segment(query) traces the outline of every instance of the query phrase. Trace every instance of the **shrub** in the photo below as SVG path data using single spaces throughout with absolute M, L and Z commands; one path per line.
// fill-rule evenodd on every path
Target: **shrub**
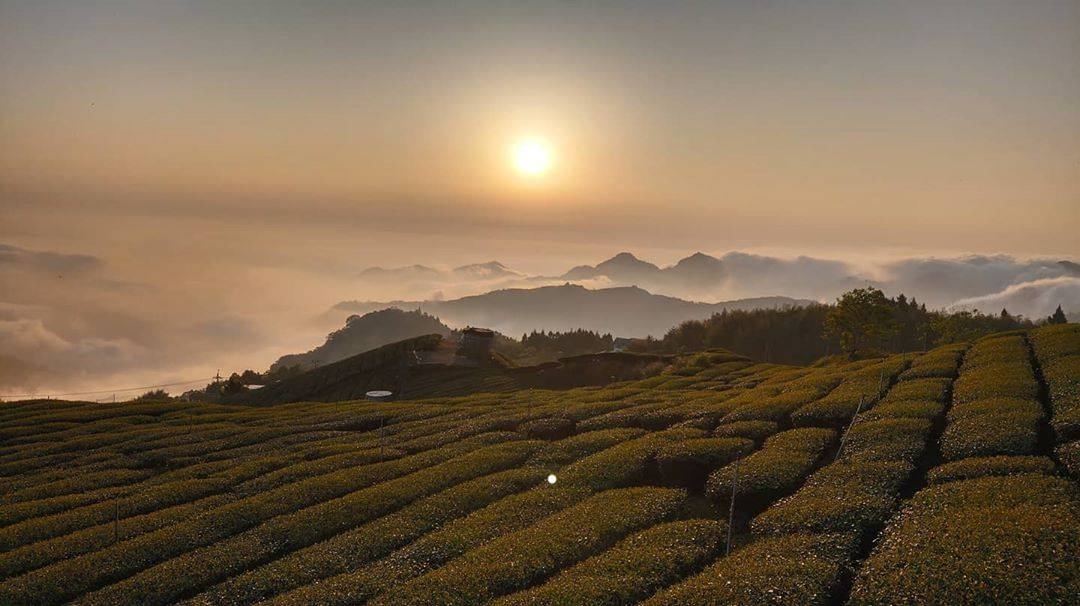
M 991 413 L 960 419 L 949 424 L 941 438 L 941 450 L 943 458 L 948 462 L 969 457 L 982 457 L 1000 455 L 1025 455 L 1034 453 L 1037 445 L 1039 423 L 1042 416 L 1040 411 L 1033 414 L 1027 411 Z
M 623 410 L 619 410 L 588 419 L 579 423 L 579 430 L 588 431 L 621 427 L 636 427 L 651 430 L 661 430 L 685 419 L 683 415 L 672 412 L 670 403 L 662 402 L 638 406 Z
M 646 432 L 640 429 L 632 428 L 616 428 L 607 430 L 601 430 L 583 433 L 548 444 L 541 448 L 527 461 L 527 465 L 545 468 L 557 468 L 592 454 L 624 442 L 643 436 Z
M 899 382 L 890 389 L 883 401 L 883 404 L 905 401 L 927 401 L 944 402 L 951 383 L 951 379 L 935 378 L 922 378 L 924 379 L 908 380 Z
M 754 534 L 790 534 L 804 532 L 865 532 L 884 523 L 893 508 L 900 486 L 911 474 L 914 468 L 911 464 L 903 462 L 854 462 L 839 461 L 823 468 L 809 477 L 807 483 L 794 494 L 780 501 L 755 518 L 751 524 Z
M 507 596 L 494 603 L 501 606 L 524 605 L 610 605 L 635 603 L 650 595 L 658 588 L 667 586 L 703 565 L 715 555 L 725 541 L 726 523 L 710 520 L 689 520 L 658 525 L 628 538 L 606 551 L 565 570 L 538 587 Z
M 913 379 L 937 377 L 942 378 L 955 378 L 961 355 L 966 347 L 965 345 L 947 345 L 933 350 L 914 359 L 910 367 L 899 375 L 901 381 Z
M 763 448 L 738 463 L 737 477 L 735 464 L 728 465 L 712 473 L 706 484 L 706 492 L 712 500 L 725 504 L 731 497 L 734 483 L 736 501 L 752 509 L 792 492 L 813 468 L 827 447 L 835 438 L 835 432 L 826 429 L 806 428 L 786 431 L 769 438 Z
M 1043 416 L 1043 410 L 1038 401 L 1012 398 L 994 398 L 956 404 L 949 412 L 947 417 L 950 422 L 986 414 L 1013 413 L 1024 413 L 1035 416 Z
M 759 397 L 755 394 L 751 396 L 745 396 L 750 402 L 739 406 L 723 418 L 723 422 L 746 421 L 766 421 L 779 422 L 786 421 L 790 414 L 797 409 L 821 396 L 824 391 L 817 387 L 807 387 L 794 389 L 772 396 Z
M 555 417 L 540 419 L 525 422 L 518 427 L 518 431 L 529 438 L 548 440 L 559 440 L 568 437 L 574 433 L 575 427 L 575 422 L 569 419 Z
M 756 443 L 760 443 L 765 439 L 778 432 L 778 427 L 777 423 L 769 421 L 738 421 L 719 425 L 713 430 L 712 435 L 719 438 L 728 437 L 740 437 L 752 440 Z
M 659 449 L 656 456 L 661 479 L 668 485 L 700 489 L 709 473 L 713 470 L 729 463 L 753 451 L 755 443 L 743 438 L 702 438 L 667 443 Z
M 643 602 L 644 606 L 695 606 L 703 604 L 737 604 L 741 606 L 798 604 L 811 606 L 828 604 L 831 589 L 843 571 L 844 563 L 850 558 L 856 547 L 856 536 L 841 534 L 819 534 L 815 535 L 792 535 L 762 538 L 722 559 L 701 572 Z
M 911 401 L 887 402 L 879 405 L 866 412 L 860 414 L 857 423 L 892 418 L 919 418 L 931 420 L 940 417 L 944 412 L 945 404 L 941 402 L 909 400 Z
M 1060 446 L 1056 449 L 1056 453 L 1063 466 L 1074 478 L 1080 479 L 1080 439 Z
M 685 429 L 653 434 L 615 446 L 587 457 L 569 466 L 558 475 L 560 484 L 566 486 L 581 486 L 599 490 L 626 486 L 643 481 L 658 449 L 668 441 L 681 438 L 699 437 L 704 434 L 698 430 Z
M 205 547 L 170 559 L 150 569 L 86 596 L 92 601 L 116 602 L 135 601 L 145 605 L 171 603 L 181 596 L 243 571 L 253 565 L 326 539 L 402 507 L 421 497 L 430 495 L 464 481 L 520 464 L 540 446 L 542 442 L 514 441 L 480 449 L 440 464 L 351 493 L 345 496 L 273 518 L 251 529 Z M 457 495 L 451 495 L 444 503 L 454 500 Z
M 883 539 L 859 571 L 852 590 L 850 604 L 920 604 L 943 603 L 983 604 L 1062 604 L 1074 602 L 1080 588 L 1080 578 L 1076 574 L 1076 546 L 1080 544 L 1080 527 L 1075 522 L 1080 513 L 1078 487 L 1071 481 L 1038 473 L 948 482 L 927 488 L 917 493 L 901 516 L 888 527 Z
M 1031 456 L 993 456 L 991 457 L 972 457 L 944 464 L 930 470 L 927 479 L 929 483 L 933 484 L 991 476 L 1011 475 L 1025 473 L 1042 473 L 1051 474 L 1054 470 L 1054 462 L 1047 457 Z
M 550 576 L 564 566 L 581 560 L 608 548 L 622 537 L 673 516 L 685 500 L 685 493 L 679 490 L 651 488 L 630 488 L 601 493 L 569 509 L 545 519 L 526 529 L 504 536 L 473 550 L 437 569 L 376 598 L 371 604 L 476 604 L 525 588 Z
M 288 604 L 326 603 L 364 601 L 446 562 L 469 549 L 533 523 L 544 516 L 584 499 L 593 491 L 627 485 L 643 479 L 656 451 L 669 440 L 701 438 L 702 432 L 694 430 L 669 430 L 622 443 L 585 458 L 559 473 L 558 483 L 554 489 L 536 490 L 504 499 L 417 541 L 386 559 L 354 572 L 327 579 L 314 586 L 298 589 L 282 596 L 278 602 Z M 603 433 L 634 430 L 619 429 L 591 433 Z M 589 434 L 582 434 L 567 440 L 575 440 Z M 546 445 L 549 449 L 560 443 Z
M 1037 398 L 1039 387 L 1025 354 L 1022 358 L 1012 359 L 1007 362 L 996 363 L 971 369 L 965 364 L 958 379 L 954 382 L 954 402 L 960 403 L 993 398 L 1015 398 L 1033 400 Z
M 889 418 L 855 424 L 848 432 L 841 455 L 845 459 L 855 461 L 869 461 L 874 460 L 914 462 L 924 451 L 931 429 L 931 423 L 928 419 L 912 418 Z
M 445 523 L 528 487 L 538 485 L 543 481 L 544 471 L 533 468 L 520 468 L 495 473 L 467 481 L 420 500 L 353 530 L 337 535 L 242 574 L 230 578 L 197 597 L 195 602 L 226 603 L 253 603 L 270 596 L 325 577 L 349 571 L 385 555 Z
M 1051 360 L 1042 364 L 1043 375 L 1047 382 L 1053 414 L 1051 422 L 1056 434 L 1058 442 L 1070 441 L 1080 437 L 1080 354 L 1074 354 L 1069 356 Z M 1074 338 L 1080 341 L 1080 331 L 1073 331 Z
M 366 602 L 390 588 L 404 583 L 444 564 L 472 549 L 504 535 L 523 529 L 548 516 L 582 501 L 590 495 L 590 490 L 583 488 L 569 489 L 557 486 L 550 489 L 541 488 L 510 496 L 428 534 L 385 558 L 355 571 L 335 576 L 281 595 L 272 601 L 276 604 L 289 604 L 298 606 L 312 604 L 350 604 Z
M 893 356 L 871 366 L 848 374 L 842 382 L 825 396 L 798 409 L 791 416 L 792 423 L 798 426 L 841 426 L 847 424 L 860 408 L 864 410 L 871 408 L 884 394 L 880 392 L 888 388 L 893 378 L 907 366 L 909 356 Z
M 59 603 L 108 583 L 124 578 L 152 565 L 195 548 L 225 539 L 257 524 L 262 520 L 290 512 L 315 503 L 335 498 L 378 482 L 426 469 L 489 444 L 519 438 L 519 434 L 483 434 L 431 452 L 311 478 L 228 504 L 201 517 L 145 534 L 105 549 L 38 569 L 0 586 L 0 603 L 21 603 L 31 600 L 38 603 Z
M 120 511 L 126 517 L 150 512 L 170 506 L 205 497 L 228 489 L 230 483 L 217 479 L 173 482 L 150 488 L 135 496 L 107 501 L 73 509 L 56 514 L 32 518 L 0 529 L 0 551 L 7 551 L 20 546 L 69 533 L 84 528 L 108 522 Z
M 822 428 L 801 428 L 784 431 L 767 439 L 764 445 L 765 448 L 804 452 L 819 455 L 826 449 L 835 442 L 837 435 L 834 430 Z

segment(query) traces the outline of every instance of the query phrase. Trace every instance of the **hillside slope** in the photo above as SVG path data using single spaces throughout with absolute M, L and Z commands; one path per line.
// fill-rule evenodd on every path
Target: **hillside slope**
M 452 331 L 435 317 L 418 311 L 407 311 L 391 308 L 378 310 L 362 315 L 354 315 L 347 318 L 344 327 L 329 334 L 325 342 L 305 353 L 284 355 L 271 365 L 271 370 L 297 365 L 306 369 L 333 362 L 392 343 L 429 334 L 438 334 L 446 338 Z
M 581 328 L 623 337 L 659 336 L 685 320 L 703 319 L 724 310 L 760 309 L 813 304 L 813 301 L 778 297 L 763 297 L 716 303 L 694 302 L 650 293 L 640 288 L 626 287 L 593 290 L 575 285 L 568 284 L 530 289 L 506 289 L 448 301 L 341 302 L 333 308 L 340 313 L 361 313 L 388 307 L 415 309 L 419 307 L 455 327 L 484 326 L 512 336 L 535 330 L 567 331 Z
M 717 351 L 680 357 L 661 375 L 597 389 L 533 390 L 387 403 L 347 402 L 256 407 L 175 403 L 104 404 L 34 401 L 0 405 L 0 604 L 482 604 L 982 604 L 1075 604 L 1080 556 L 1080 442 L 1080 326 L 1066 325 L 990 337 L 971 344 L 907 355 L 806 368 L 757 363 Z

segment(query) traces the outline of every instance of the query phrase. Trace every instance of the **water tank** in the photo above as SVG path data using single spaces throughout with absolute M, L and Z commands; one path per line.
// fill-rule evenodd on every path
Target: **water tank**
M 393 398 L 393 392 L 384 390 L 374 390 L 366 392 L 365 399 L 371 401 L 387 401 Z

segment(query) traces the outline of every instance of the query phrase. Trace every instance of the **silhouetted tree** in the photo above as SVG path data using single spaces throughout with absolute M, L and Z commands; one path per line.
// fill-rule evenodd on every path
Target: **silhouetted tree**
M 842 295 L 828 314 L 825 325 L 825 334 L 838 336 L 845 352 L 852 354 L 862 350 L 882 347 L 889 338 L 898 331 L 889 302 L 881 290 L 871 287 L 863 289 L 854 289 Z
M 1065 324 L 1069 322 L 1061 306 L 1058 305 L 1054 313 L 1048 318 L 1047 322 L 1050 324 Z
M 158 389 L 146 392 L 138 397 L 135 401 L 156 401 L 171 400 L 170 395 L 164 390 Z

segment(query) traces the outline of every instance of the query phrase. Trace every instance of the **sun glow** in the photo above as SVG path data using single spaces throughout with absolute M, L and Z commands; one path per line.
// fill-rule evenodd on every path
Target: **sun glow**
M 552 164 L 552 155 L 550 147 L 542 140 L 535 138 L 521 139 L 513 146 L 512 157 L 515 168 L 521 173 L 527 176 L 539 176 L 548 172 Z

